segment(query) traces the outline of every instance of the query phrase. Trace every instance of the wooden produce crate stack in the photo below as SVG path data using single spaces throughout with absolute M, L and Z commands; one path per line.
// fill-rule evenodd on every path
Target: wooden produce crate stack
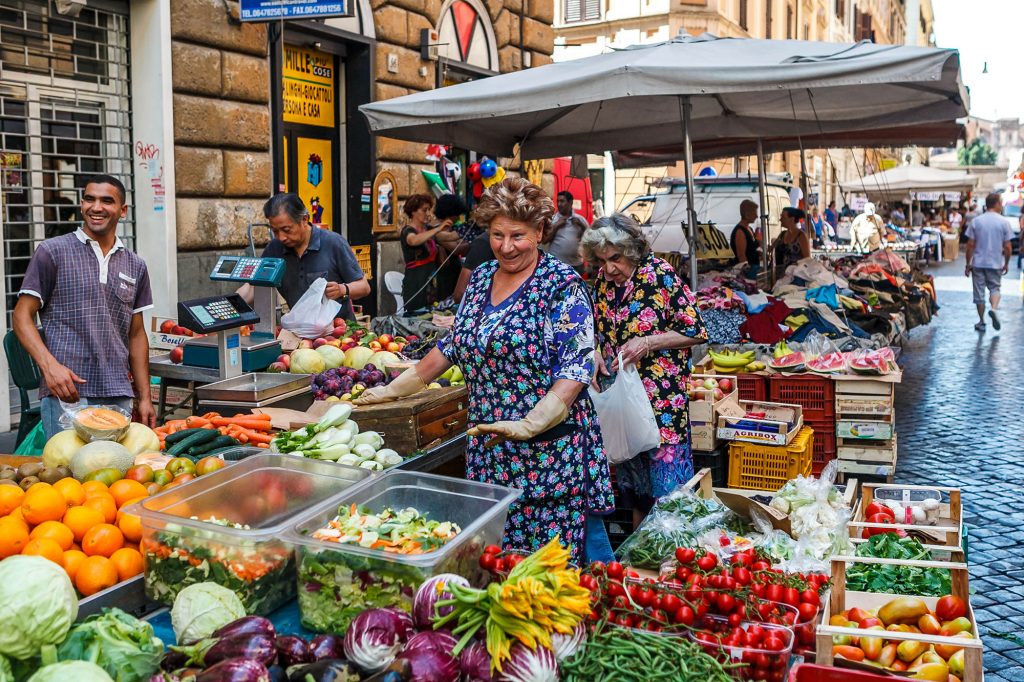
M 705 453 L 712 453 L 719 448 L 720 442 L 717 436 L 717 422 L 720 406 L 727 400 L 731 398 L 735 399 L 737 395 L 737 380 L 735 376 L 708 374 L 693 374 L 692 379 L 704 381 L 710 379 L 719 382 L 726 380 L 732 383 L 732 388 L 727 392 L 723 391 L 723 398 L 714 400 L 714 389 L 702 389 L 700 398 L 690 398 L 689 405 L 689 417 L 691 428 L 691 442 L 693 451 Z
M 893 483 L 896 468 L 897 452 L 897 437 L 895 424 L 894 383 L 867 379 L 836 379 L 835 384 L 836 446 L 840 477 L 851 473 L 862 480 L 866 477 Z

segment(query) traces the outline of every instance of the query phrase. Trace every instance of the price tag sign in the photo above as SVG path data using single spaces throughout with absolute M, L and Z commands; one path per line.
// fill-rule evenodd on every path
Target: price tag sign
M 698 259 L 724 260 L 733 258 L 734 254 L 728 240 L 722 232 L 714 224 L 699 224 L 697 232 L 698 240 Z

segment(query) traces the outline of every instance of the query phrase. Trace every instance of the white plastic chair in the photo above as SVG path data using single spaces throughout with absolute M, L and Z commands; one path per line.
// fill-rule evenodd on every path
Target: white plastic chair
M 404 300 L 402 294 L 402 287 L 404 279 L 404 274 L 396 271 L 387 271 L 384 276 L 384 281 L 387 291 L 393 295 L 396 301 L 397 310 L 396 314 L 404 313 Z

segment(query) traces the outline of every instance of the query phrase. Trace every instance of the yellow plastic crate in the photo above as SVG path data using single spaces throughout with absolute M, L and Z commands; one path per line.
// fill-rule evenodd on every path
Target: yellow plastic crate
M 774 491 L 778 490 L 788 481 L 799 475 L 810 476 L 812 472 L 813 454 L 813 428 L 804 426 L 788 446 L 775 446 L 733 441 L 728 448 L 730 453 L 728 486 L 734 488 Z

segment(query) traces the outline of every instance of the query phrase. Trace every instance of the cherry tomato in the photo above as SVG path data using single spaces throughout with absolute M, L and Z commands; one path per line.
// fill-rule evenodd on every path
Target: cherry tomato
M 728 590 L 734 590 L 737 585 L 737 581 L 731 577 L 727 576 L 722 578 L 721 585 L 723 589 Z
M 675 576 L 679 580 L 685 582 L 689 577 L 692 573 L 692 569 L 687 566 L 680 566 L 676 568 Z
M 605 566 L 604 562 L 599 561 L 595 561 L 590 564 L 589 568 L 589 572 L 596 576 L 603 575 L 605 571 Z
M 670 613 L 676 612 L 682 605 L 681 600 L 676 596 L 672 594 L 666 594 L 661 596 L 659 609 L 660 608 Z
M 485 554 L 498 554 L 501 552 L 501 548 L 497 546 L 492 544 L 493 545 L 487 545 L 483 550 Z
M 632 627 L 634 623 L 632 619 L 629 615 L 625 614 L 617 614 L 612 620 L 613 623 L 622 627 Z
M 610 562 L 606 567 L 608 577 L 614 580 L 621 580 L 624 575 L 624 569 L 621 563 L 617 562 Z
M 739 566 L 750 567 L 754 563 L 752 557 L 748 554 L 744 552 L 733 556 L 731 562 L 735 566 Z
M 592 575 L 588 574 L 582 574 L 579 581 L 581 586 L 588 590 L 593 591 L 597 588 L 597 584 L 596 580 Z M 489 556 L 488 554 L 483 556 Z
M 703 571 L 708 572 L 714 569 L 717 564 L 717 558 L 712 554 L 706 554 L 697 561 L 697 566 Z
M 686 547 L 678 547 L 675 551 L 676 560 L 681 564 L 686 565 L 690 564 L 694 561 L 696 554 L 693 549 Z
M 618 595 L 613 598 L 612 604 L 612 608 L 616 610 L 627 610 L 631 609 L 631 605 L 627 599 L 624 595 Z
M 741 616 L 737 613 L 730 613 L 728 617 L 728 622 L 730 626 L 736 627 L 740 625 L 742 621 Z
M 702 600 L 702 590 L 697 587 L 692 587 L 689 589 L 687 589 L 684 595 L 687 601 L 694 603 L 698 602 Z
M 755 572 L 765 571 L 770 568 L 770 564 L 764 561 L 756 561 L 751 566 L 751 570 Z
M 767 586 L 765 593 L 765 597 L 769 600 L 779 602 L 783 601 L 785 589 L 780 585 L 775 584 Z
M 689 626 L 693 625 L 695 621 L 695 612 L 689 605 L 682 605 L 675 611 L 674 618 L 675 622 Z
M 647 607 L 652 605 L 656 597 L 656 593 L 649 588 L 645 587 L 638 591 L 634 599 L 637 604 L 643 607 Z
M 479 564 L 481 568 L 489 572 L 494 572 L 496 564 L 498 560 L 494 553 L 484 553 L 479 560 Z M 581 577 L 581 584 L 582 582 L 582 575 Z
M 718 593 L 716 600 L 716 604 L 720 612 L 724 614 L 730 613 L 736 605 L 736 600 L 731 594 L 723 593 Z
M 499 573 L 503 573 L 507 571 L 510 567 L 507 559 L 495 557 L 494 572 Z M 487 555 L 493 557 L 495 555 Z
M 606 591 L 608 595 L 614 598 L 619 596 L 626 597 L 626 592 L 625 588 L 620 582 L 614 581 L 610 581 L 606 587 Z
M 762 583 L 755 583 L 751 586 L 751 590 L 757 597 L 761 598 L 765 597 L 767 586 Z
M 662 609 L 657 609 L 652 612 L 651 617 L 656 621 L 663 624 L 667 624 L 669 621 L 668 615 Z
M 800 593 L 794 588 L 788 587 L 784 589 L 782 602 L 795 607 L 799 605 L 800 601 Z
M 816 590 L 810 589 L 806 589 L 800 595 L 800 603 L 809 604 L 817 607 L 821 604 L 819 595 Z
M 736 566 L 733 570 L 732 577 L 737 584 L 742 586 L 746 586 L 750 584 L 752 580 L 750 570 L 743 566 Z
M 708 612 L 708 608 L 706 604 L 702 601 L 696 605 L 695 612 L 697 618 L 702 619 L 706 616 Z
M 752 644 L 759 644 L 764 637 L 765 631 L 760 625 L 752 625 L 747 628 L 747 635 L 748 641 Z
M 635 579 L 639 579 L 640 577 L 639 573 L 635 570 L 631 568 L 624 570 L 624 576 Z
M 786 645 L 783 639 L 773 633 L 767 636 L 763 641 L 764 648 L 770 651 L 782 651 Z
M 505 560 L 510 569 L 516 566 L 523 561 L 525 557 L 519 554 L 510 554 Z

